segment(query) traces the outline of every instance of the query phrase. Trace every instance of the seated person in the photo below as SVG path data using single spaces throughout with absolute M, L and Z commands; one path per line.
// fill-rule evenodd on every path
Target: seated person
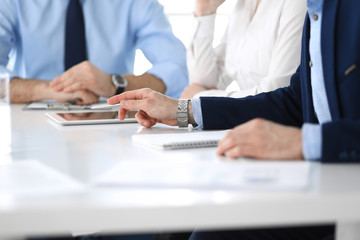
M 281 87 L 288 86 L 290 77 L 296 69 L 300 62 L 300 51 L 301 35 L 304 18 L 306 11 L 306 2 L 302 0 L 263 1 L 259 0 L 238 0 L 234 8 L 226 32 L 219 47 L 213 48 L 214 26 L 217 9 L 225 0 L 196 0 L 195 16 L 198 25 L 187 54 L 187 62 L 189 74 L 190 86 L 186 88 L 181 98 L 191 98 L 195 96 L 220 96 L 241 97 L 271 91 Z M 235 80 L 237 86 L 233 89 L 226 89 Z
M 149 128 L 158 122 L 170 125 L 181 125 L 186 127 L 188 122 L 204 129 L 233 129 L 218 143 L 217 154 L 232 158 L 245 157 L 264 159 L 276 159 L 316 161 L 326 163 L 360 163 L 360 97 L 360 70 L 359 66 L 360 52 L 360 5 L 357 0 L 342 1 L 338 0 L 327 1 L 321 0 L 316 1 L 308 0 L 308 14 L 304 25 L 300 66 L 292 77 L 290 86 L 270 92 L 238 99 L 231 98 L 207 97 L 195 98 L 190 101 L 173 99 L 149 89 L 131 91 L 112 97 L 107 101 L 111 104 L 120 103 L 119 118 L 123 119 L 129 110 L 140 109 L 136 116 L 139 123 Z M 256 240 L 279 239 L 308 239 L 327 240 L 334 239 L 334 226 L 275 228 L 269 230 L 246 230 L 199 232 L 194 232 L 190 238 L 191 240 L 214 239 L 252 239 Z M 182 114 L 177 118 L 178 109 L 183 109 L 187 116 Z
M 12 102 L 27 102 L 52 99 L 62 102 L 72 101 L 85 104 L 97 102 L 99 96 L 106 97 L 129 90 L 145 87 L 149 87 L 173 97 L 179 97 L 187 83 L 186 51 L 182 43 L 173 35 L 171 27 L 161 5 L 155 0 L 124 0 L 120 1 L 108 0 L 99 1 L 83 0 L 67 0 L 59 1 L 45 0 L 35 1 L 3 0 L 0 9 L 0 65 L 7 66 L 11 69 L 10 97 Z M 153 66 L 145 74 L 138 76 L 132 75 L 136 49 L 141 49 Z

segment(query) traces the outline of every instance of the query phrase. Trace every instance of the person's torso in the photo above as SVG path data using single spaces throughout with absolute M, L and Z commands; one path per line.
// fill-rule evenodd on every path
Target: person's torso
M 17 31 L 15 43 L 16 51 L 11 55 L 16 58 L 14 68 L 14 72 L 21 77 L 27 77 L 50 80 L 64 71 L 65 26 L 66 12 L 69 0 L 16 0 L 17 22 Z M 134 13 L 134 1 L 130 0 L 108 0 L 104 1 L 84 0 L 81 1 L 84 15 L 88 60 L 105 72 L 110 73 L 131 73 L 133 70 L 133 66 L 136 44 L 136 17 Z
M 260 81 L 268 74 L 269 67 L 275 42 L 277 38 L 277 34 L 280 19 L 283 8 L 284 0 L 272 1 L 262 0 L 255 13 L 256 3 L 258 1 L 239 0 L 231 17 L 227 31 L 225 68 L 228 75 L 233 79 L 242 79 L 238 82 L 240 89 L 247 89 L 259 85 Z
M 331 115 L 332 121 L 336 121 L 340 119 L 360 120 L 360 108 L 358 107 L 360 100 L 360 96 L 359 92 L 360 88 L 360 28 L 360 4 L 355 0 L 346 0 L 348 1 L 337 0 L 325 1 L 322 14 L 323 21 L 321 31 L 321 48 L 325 88 Z M 302 79 L 301 83 L 304 118 L 304 122 L 313 122 L 315 114 L 314 112 L 309 63 L 310 61 L 309 49 L 310 29 L 310 21 L 307 20 L 304 30 L 304 39 L 302 49 L 302 65 L 301 71 Z

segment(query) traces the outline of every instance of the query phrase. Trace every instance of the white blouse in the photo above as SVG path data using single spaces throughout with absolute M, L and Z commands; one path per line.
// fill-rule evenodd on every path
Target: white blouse
M 217 90 L 209 90 L 200 92 L 195 96 L 218 96 L 243 97 L 273 90 L 289 85 L 291 76 L 296 70 L 300 62 L 301 36 L 306 10 L 306 0 L 262 0 L 256 10 L 257 0 L 238 0 L 230 19 L 226 32 L 220 45 L 216 49 L 212 47 L 214 33 L 215 15 L 195 18 L 198 24 L 190 47 L 187 53 L 187 60 L 190 83 L 197 83 L 209 88 L 216 86 Z M 227 92 L 226 88 L 235 80 L 238 86 L 238 91 Z

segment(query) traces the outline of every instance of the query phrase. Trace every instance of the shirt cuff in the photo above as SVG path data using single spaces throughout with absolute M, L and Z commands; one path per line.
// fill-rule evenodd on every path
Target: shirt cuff
M 173 98 L 179 98 L 184 90 L 187 85 L 188 87 L 188 76 L 186 66 L 182 66 L 165 62 L 165 63 L 154 64 L 152 68 L 147 71 L 148 74 L 151 74 L 162 80 L 166 87 L 166 90 L 165 95 L 169 96 Z
M 317 124 L 304 123 L 302 127 L 302 136 L 303 150 L 303 154 L 306 160 L 311 161 L 317 161 L 321 159 L 322 141 L 322 132 L 321 125 Z
M 0 71 L 1 73 L 5 73 L 9 74 L 9 75 L 10 80 L 9 78 L 10 82 L 13 78 L 18 77 L 13 71 L 11 71 L 5 67 L 0 65 Z
M 203 121 L 201 107 L 201 102 L 200 98 L 193 98 L 192 100 L 191 98 L 192 109 L 194 117 L 194 119 L 197 125 L 196 129 L 203 129 Z
M 203 38 L 210 37 L 214 35 L 215 23 L 216 14 L 212 14 L 214 15 L 209 15 L 195 18 L 197 22 L 197 29 L 195 33 L 194 38 L 198 38 L 196 37 Z

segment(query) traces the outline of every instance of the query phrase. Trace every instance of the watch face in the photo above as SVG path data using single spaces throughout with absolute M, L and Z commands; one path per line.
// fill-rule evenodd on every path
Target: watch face
M 125 80 L 121 75 L 113 75 L 113 82 L 116 88 L 126 88 L 127 84 L 126 78 Z

